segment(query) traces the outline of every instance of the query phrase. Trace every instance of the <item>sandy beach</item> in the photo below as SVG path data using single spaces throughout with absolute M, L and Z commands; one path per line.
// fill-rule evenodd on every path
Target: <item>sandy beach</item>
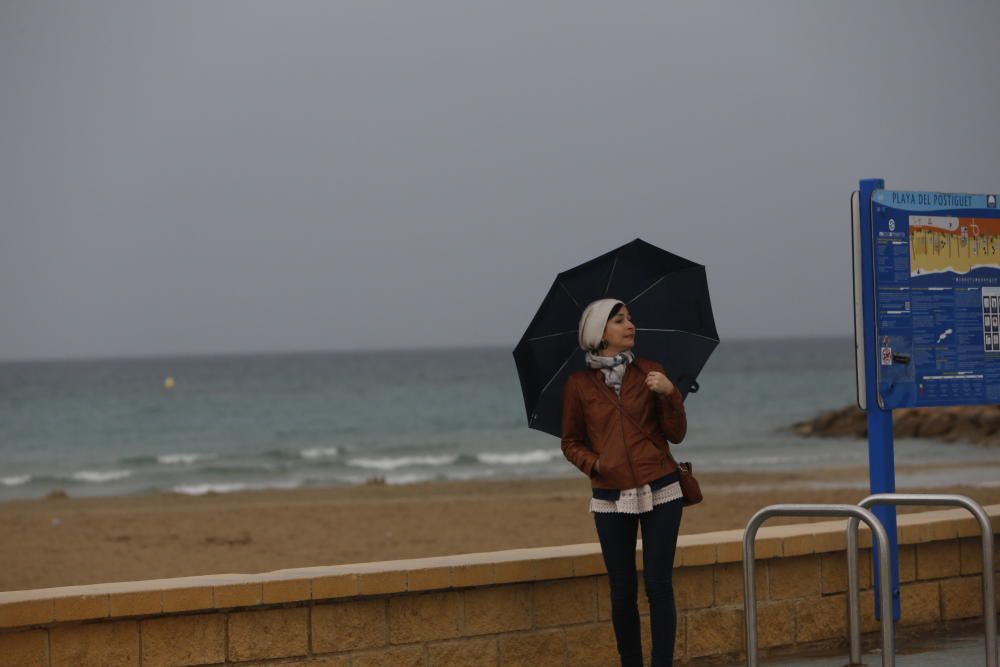
M 166 493 L 105 498 L 56 498 L 0 503 L 0 591 L 219 573 L 253 573 L 288 568 L 465 553 L 597 541 L 588 507 L 589 487 L 584 478 L 540 480 L 453 482 L 393 486 L 377 485 L 186 496 Z M 864 468 L 767 473 L 699 473 L 706 501 L 685 511 L 682 535 L 743 527 L 752 513 L 764 505 L 779 502 L 857 502 L 868 493 L 857 485 L 868 478 Z M 966 494 L 983 504 L 1000 503 L 1000 487 L 968 487 L 957 484 L 946 491 Z M 949 476 L 961 481 L 963 468 L 993 466 L 1000 480 L 1000 460 L 954 467 Z M 944 492 L 943 488 L 925 489 L 899 487 L 899 491 Z M 899 472 L 914 469 L 898 465 Z

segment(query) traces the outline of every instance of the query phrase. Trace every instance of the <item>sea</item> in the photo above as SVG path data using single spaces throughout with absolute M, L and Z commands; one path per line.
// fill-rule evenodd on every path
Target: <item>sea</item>
M 0 500 L 43 497 L 59 490 L 73 497 L 161 492 L 195 495 L 257 489 L 343 486 L 370 483 L 405 484 L 442 480 L 497 480 L 581 476 L 563 457 L 558 438 L 530 429 L 510 348 L 465 348 L 455 349 L 162 357 L 0 363 Z M 673 449 L 678 459 L 691 461 L 696 471 L 792 470 L 867 465 L 867 444 L 865 440 L 802 438 L 790 429 L 794 423 L 855 402 L 854 347 L 850 338 L 723 341 L 699 377 L 700 391 L 687 397 L 688 437 Z M 996 453 L 976 446 L 920 440 L 896 441 L 896 462 L 926 464 L 996 459 Z M 914 473 L 897 481 L 932 486 L 956 483 L 954 469 Z M 963 483 L 995 485 L 996 468 L 962 470 Z

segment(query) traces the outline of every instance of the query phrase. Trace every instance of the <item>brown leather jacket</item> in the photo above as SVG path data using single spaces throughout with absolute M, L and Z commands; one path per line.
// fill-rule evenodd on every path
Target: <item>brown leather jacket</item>
M 676 470 L 676 465 L 668 455 L 670 442 L 680 443 L 686 434 L 686 415 L 682 398 L 676 388 L 668 397 L 657 394 L 646 387 L 645 376 L 652 371 L 665 372 L 657 362 L 636 357 L 627 367 L 623 378 L 620 398 L 606 385 L 603 373 L 598 369 L 590 369 L 573 373 L 564 385 L 562 411 L 562 451 L 567 459 L 591 478 L 592 488 L 625 489 L 640 486 Z M 638 424 L 621 413 L 619 403 Z M 599 472 L 593 470 L 594 463 L 600 459 Z

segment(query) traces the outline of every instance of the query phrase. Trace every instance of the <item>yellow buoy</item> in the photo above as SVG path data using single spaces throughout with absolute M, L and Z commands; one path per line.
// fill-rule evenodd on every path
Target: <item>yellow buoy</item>
M 168 390 L 173 389 L 175 385 L 175 381 L 173 377 L 169 376 L 164 379 L 164 387 Z

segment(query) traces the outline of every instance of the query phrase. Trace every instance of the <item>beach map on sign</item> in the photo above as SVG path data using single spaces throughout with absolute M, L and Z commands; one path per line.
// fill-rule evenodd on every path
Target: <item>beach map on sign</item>
M 875 276 L 879 403 L 885 408 L 992 403 L 1000 401 L 1000 211 L 996 209 L 997 195 L 980 195 L 880 190 L 872 196 L 872 224 Z

